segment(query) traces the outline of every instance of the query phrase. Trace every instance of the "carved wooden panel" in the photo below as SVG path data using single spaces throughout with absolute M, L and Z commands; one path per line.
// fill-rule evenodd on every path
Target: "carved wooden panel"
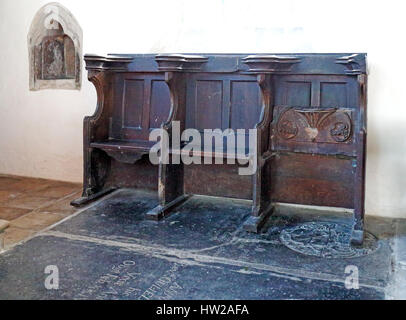
M 311 104 L 311 82 L 301 81 L 295 81 L 286 81 L 284 92 L 282 105 L 299 106 L 309 107 Z
M 358 104 L 356 79 L 351 77 L 339 76 L 304 75 L 288 75 L 276 77 L 275 86 L 275 105 L 296 107 L 331 108 L 339 107 L 344 108 L 355 108 Z
M 273 150 L 288 151 L 294 151 L 310 153 L 335 154 L 341 154 L 351 156 L 355 152 L 354 137 L 354 117 L 352 109 L 324 108 L 297 108 L 276 106 L 274 109 L 274 118 L 271 141 Z
M 280 153 L 272 160 L 271 167 L 271 197 L 274 202 L 295 203 L 309 205 L 331 206 L 335 207 L 352 208 L 354 197 L 353 193 L 354 183 L 353 175 L 354 171 L 352 159 L 342 159 L 330 156 L 298 153 Z
M 222 128 L 222 121 L 223 89 L 223 85 L 222 81 L 214 80 L 209 81 L 207 80 L 197 80 L 196 85 L 195 98 L 196 96 L 195 105 L 195 109 L 194 122 L 196 125 L 196 129 L 200 130 L 209 129 Z
M 113 83 L 114 88 L 112 124 L 111 127 L 110 137 L 119 140 L 148 140 L 150 131 L 155 128 L 160 128 L 162 122 L 166 121 L 168 117 L 170 108 L 170 96 L 168 87 L 164 80 L 163 75 L 159 74 L 140 74 L 118 73 L 115 77 Z
M 276 133 L 280 139 L 287 141 L 325 143 L 351 143 L 353 130 L 352 126 L 351 110 L 337 109 L 306 109 L 284 108 L 279 117 L 276 126 Z
M 348 107 L 347 99 L 348 95 L 347 90 L 347 82 L 320 82 L 320 107 L 332 107 L 339 106 Z
M 260 90 L 257 82 L 251 81 L 231 81 L 230 104 L 230 128 L 235 129 L 250 129 L 254 128 L 255 124 L 258 123 L 261 110 L 260 94 Z
M 124 89 L 122 111 L 123 115 L 122 120 L 122 128 L 137 130 L 142 130 L 142 123 L 144 100 L 144 80 L 130 79 L 126 79 L 124 82 Z
M 201 130 L 218 128 L 224 130 L 228 128 L 237 129 L 246 129 L 253 128 L 259 120 L 261 109 L 261 102 L 260 90 L 255 77 L 247 75 L 233 75 L 221 74 L 217 75 L 207 74 L 200 74 L 198 75 L 190 75 L 190 80 L 187 87 L 187 104 L 191 106 L 187 111 L 187 127 Z
M 356 124 L 358 120 L 358 115 L 355 111 L 359 104 L 356 78 L 343 76 L 307 75 L 283 75 L 275 78 L 275 97 L 274 120 L 272 126 L 272 149 L 282 151 L 329 154 L 340 154 L 353 157 L 356 153 L 355 139 Z
M 221 195 L 227 197 L 233 198 L 252 199 L 252 181 L 251 176 L 243 176 L 238 174 L 238 165 L 222 164 L 214 164 L 196 165 L 192 164 L 192 165 L 185 166 L 185 192 L 192 194 L 196 194 L 213 196 L 217 196 Z M 199 184 L 195 182 L 199 180 Z
M 248 129 L 253 129 L 258 122 L 260 117 L 261 107 L 261 98 L 260 89 L 255 77 L 250 75 L 208 74 L 197 74 L 195 75 L 190 75 L 187 87 L 187 103 L 188 107 L 186 111 L 186 127 L 191 128 L 195 128 L 203 133 L 204 129 L 219 129 L 224 130 L 229 128 L 234 130 L 241 129 L 247 129 L 245 136 L 245 148 L 248 149 Z M 211 142 L 203 141 L 204 145 Z

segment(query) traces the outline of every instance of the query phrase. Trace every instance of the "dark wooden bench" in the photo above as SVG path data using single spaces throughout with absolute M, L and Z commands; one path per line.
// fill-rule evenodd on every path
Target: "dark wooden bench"
M 148 219 L 161 219 L 190 195 L 198 194 L 249 199 L 253 201 L 252 214 L 245 224 L 246 230 L 257 232 L 271 213 L 275 202 L 346 208 L 354 209 L 354 227 L 351 242 L 359 244 L 363 239 L 366 129 L 366 54 L 233 54 L 149 55 L 112 55 L 106 56 L 86 55 L 85 59 L 90 81 L 96 86 L 98 99 L 96 113 L 84 119 L 84 195 L 71 204 L 78 206 L 85 204 L 117 188 L 146 188 L 159 191 L 159 205 L 145 215 Z M 234 155 L 218 149 L 213 157 L 249 157 L 255 161 L 258 169 L 251 177 L 237 174 L 238 164 L 167 164 L 151 165 L 148 154 L 155 142 L 148 140 L 151 129 L 163 127 L 172 135 L 172 121 L 179 121 L 181 130 L 191 127 L 202 132 L 206 129 L 257 129 L 257 150 L 238 150 Z M 182 153 L 181 148 L 170 145 L 171 155 Z M 203 157 L 204 153 L 196 151 L 196 155 Z

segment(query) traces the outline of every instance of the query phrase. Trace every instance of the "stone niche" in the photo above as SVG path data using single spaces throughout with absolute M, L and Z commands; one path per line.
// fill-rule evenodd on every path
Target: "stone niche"
M 80 90 L 81 86 L 82 54 L 82 41 L 83 37 L 82 30 L 78 23 L 71 13 L 61 5 L 57 3 L 49 3 L 41 8 L 35 16 L 32 22 L 28 36 L 28 42 L 30 73 L 30 80 L 29 82 L 30 90 L 53 89 L 73 89 Z

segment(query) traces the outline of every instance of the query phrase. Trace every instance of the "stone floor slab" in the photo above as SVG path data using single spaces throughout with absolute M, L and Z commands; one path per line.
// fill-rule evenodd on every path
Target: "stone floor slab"
M 145 220 L 145 213 L 157 205 L 156 192 L 123 189 L 114 193 L 67 220 L 0 255 L 0 299 L 43 299 L 384 299 L 388 285 L 393 278 L 392 265 L 393 238 L 396 233 L 396 224 L 391 220 L 367 217 L 367 227 L 378 239 L 378 249 L 371 254 L 354 258 L 329 259 L 301 254 L 287 248 L 280 240 L 281 231 L 308 221 L 330 221 L 350 228 L 351 215 L 332 212 L 326 215 L 312 209 L 298 210 L 278 208 L 260 234 L 252 234 L 244 231 L 242 225 L 250 213 L 250 202 L 239 200 L 205 197 L 193 197 L 175 210 L 174 214 L 159 222 Z M 33 232 L 24 226 L 38 225 L 37 231 L 55 220 L 48 218 L 64 215 L 46 212 L 35 212 L 15 220 L 16 224 L 9 228 L 10 234 L 19 231 Z M 60 290 L 47 290 L 44 285 L 45 277 L 44 269 L 49 265 L 55 265 L 59 267 Z M 357 290 L 347 290 L 344 285 L 346 266 L 358 267 L 361 287 Z
M 144 217 L 144 213 L 157 204 L 155 192 L 122 190 L 94 207 L 55 228 L 56 231 L 73 234 L 140 244 L 151 246 L 163 246 L 167 248 L 185 250 L 189 252 L 203 254 L 209 257 L 220 257 L 271 266 L 276 270 L 283 270 L 288 273 L 301 273 L 317 278 L 331 278 L 344 279 L 346 266 L 353 265 L 359 269 L 360 281 L 366 285 L 385 287 L 390 280 L 391 270 L 391 247 L 388 239 L 384 237 L 378 241 L 379 249 L 372 254 L 363 257 L 342 259 L 328 259 L 300 254 L 289 249 L 282 244 L 279 238 L 280 232 L 285 228 L 309 221 L 326 220 L 349 224 L 348 234 L 350 234 L 351 216 L 335 214 L 329 215 L 289 215 L 276 212 L 271 218 L 261 234 L 246 233 L 241 226 L 250 213 L 250 203 L 246 201 L 207 197 L 193 197 L 180 207 L 169 217 L 159 222 L 147 221 Z
M 17 228 L 12 226 L 5 230 L 4 235 L 4 242 L 5 248 L 8 248 L 20 242 L 25 239 L 29 238 L 30 237 L 34 234 L 34 231 L 25 229 L 24 229 Z
M 39 236 L 0 256 L 0 298 L 5 299 L 162 299 L 321 299 L 383 299 L 383 291 L 370 288 L 362 288 L 358 290 L 348 290 L 341 284 L 332 284 L 327 281 L 311 280 L 299 277 L 286 277 L 270 272 L 256 273 L 242 272 L 236 266 L 211 265 L 207 263 L 193 264 L 181 259 L 173 260 L 163 257 L 154 257 L 104 244 L 90 243 L 85 241 L 69 240 L 51 236 Z M 48 290 L 45 286 L 46 277 L 45 270 L 49 266 L 57 266 L 59 276 L 59 290 Z

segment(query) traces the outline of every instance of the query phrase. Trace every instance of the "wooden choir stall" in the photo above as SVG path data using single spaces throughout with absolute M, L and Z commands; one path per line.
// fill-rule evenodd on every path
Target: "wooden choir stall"
M 145 218 L 158 220 L 164 217 L 193 194 L 208 195 L 252 200 L 252 213 L 244 225 L 247 231 L 258 232 L 271 214 L 275 203 L 285 203 L 354 209 L 354 224 L 351 239 L 352 244 L 361 244 L 363 240 L 366 143 L 366 54 L 145 54 L 119 55 L 85 55 L 89 79 L 97 89 L 97 108 L 93 116 L 84 118 L 84 184 L 82 197 L 71 203 L 76 206 L 84 205 L 118 188 L 141 188 L 158 191 L 159 205 L 145 214 Z M 178 121 L 181 132 L 187 128 L 194 128 L 203 135 L 204 129 L 247 129 L 256 129 L 256 148 L 249 147 L 230 153 L 226 149 L 214 150 L 213 158 L 245 158 L 255 162 L 256 171 L 251 175 L 238 174 L 239 163 L 207 164 L 160 163 L 156 166 L 150 162 L 149 153 L 156 141 L 149 141 L 150 132 L 157 128 L 166 129 L 171 139 L 174 130 L 173 121 Z M 169 138 L 169 157 L 185 152 Z M 204 157 L 205 151 L 193 150 L 195 156 Z

